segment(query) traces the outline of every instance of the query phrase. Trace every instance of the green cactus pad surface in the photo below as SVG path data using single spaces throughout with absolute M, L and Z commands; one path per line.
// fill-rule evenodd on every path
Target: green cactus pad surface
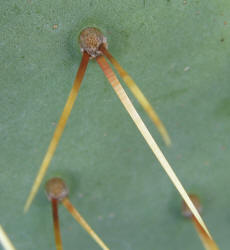
M 0 116 L 0 222 L 18 250 L 55 250 L 51 205 L 45 194 L 45 183 L 49 178 L 57 176 L 64 179 L 69 189 L 69 199 L 96 232 L 112 250 L 185 250 L 202 250 L 203 246 L 192 224 L 181 216 L 181 198 L 133 123 L 97 64 L 94 60 L 90 60 L 79 94 L 56 152 L 46 175 L 29 211 L 24 215 L 23 208 L 73 83 L 81 58 L 78 37 L 81 30 L 88 26 L 98 27 L 107 38 L 109 51 L 132 77 L 156 110 L 167 129 L 172 141 L 172 147 L 167 147 L 153 124 L 126 86 L 127 92 L 141 116 L 183 184 L 186 190 L 199 196 L 203 206 L 203 217 L 213 237 L 221 249 L 228 249 L 230 236 L 230 191 L 229 187 L 230 163 L 230 0 L 186 0 L 139 0 L 116 1 L 102 0 L 71 0 L 67 1 L 53 0 L 40 1 L 30 0 L 2 1 L 0 11 Z M 60 203 L 59 213 L 64 250 L 75 250 L 100 249 L 97 245 L 72 217 Z

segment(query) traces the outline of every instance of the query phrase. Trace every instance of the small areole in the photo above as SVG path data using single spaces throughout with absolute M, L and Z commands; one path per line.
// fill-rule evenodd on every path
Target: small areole
M 96 242 L 103 250 L 109 250 L 109 249 L 106 245 L 101 239 L 94 231 L 71 203 L 67 196 L 69 192 L 68 188 L 65 183 L 64 180 L 58 177 L 54 177 L 47 181 L 45 187 L 47 196 L 49 201 L 51 201 L 52 207 L 53 220 L 54 228 L 55 241 L 56 249 L 59 250 L 63 250 L 63 246 L 61 237 L 61 233 L 59 221 L 58 208 L 58 203 L 61 202 L 64 206 L 74 218 L 85 230 Z

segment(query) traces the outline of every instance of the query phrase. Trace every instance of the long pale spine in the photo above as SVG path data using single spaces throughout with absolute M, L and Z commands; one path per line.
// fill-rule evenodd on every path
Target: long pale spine
M 16 250 L 16 249 L 13 245 L 9 238 L 3 229 L 1 225 L 0 226 L 0 242 L 5 250 Z
M 119 81 L 109 65 L 103 56 L 96 57 L 96 59 L 102 70 L 109 81 L 127 111 L 131 117 L 142 135 L 151 149 L 171 180 L 186 203 L 200 224 L 204 229 L 211 238 L 211 236 L 205 224 L 197 210 L 190 199 L 187 193 L 180 182 L 176 175 L 158 146 L 145 125 L 125 92 Z

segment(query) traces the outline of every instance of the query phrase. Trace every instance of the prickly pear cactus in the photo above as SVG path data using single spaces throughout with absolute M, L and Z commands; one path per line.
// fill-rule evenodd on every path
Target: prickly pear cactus
M 172 140 L 172 147 L 166 147 L 151 121 L 127 89 L 128 94 L 170 163 L 187 190 L 199 195 L 203 208 L 203 217 L 210 231 L 222 250 L 229 247 L 229 184 L 230 82 L 230 42 L 230 5 L 228 0 L 206 0 L 186 1 L 180 0 L 144 1 L 102 1 L 98 0 L 72 1 L 42 1 L 25 0 L 2 2 L 0 12 L 0 49 L 1 53 L 0 82 L 0 161 L 1 217 L 0 221 L 17 249 L 29 250 L 44 249 L 55 250 L 51 208 L 45 194 L 44 182 L 50 177 L 61 176 L 69 186 L 69 198 L 92 227 L 111 249 L 121 250 L 178 249 L 204 249 L 191 223 L 181 216 L 181 200 L 178 194 L 122 106 L 102 72 L 94 60 L 90 60 L 80 92 L 61 140 L 42 185 L 28 213 L 23 214 L 23 207 L 70 90 L 81 59 L 80 49 L 77 40 L 80 31 L 87 26 L 94 26 L 100 28 L 106 36 L 110 51 L 137 83 L 158 113 L 168 130 Z M 60 221 L 64 249 L 100 249 L 64 208 L 60 206 Z

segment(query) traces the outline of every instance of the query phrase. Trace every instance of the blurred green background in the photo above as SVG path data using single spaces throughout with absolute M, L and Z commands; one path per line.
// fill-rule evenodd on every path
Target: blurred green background
M 200 196 L 203 206 L 203 217 L 214 238 L 222 249 L 229 249 L 230 229 L 229 147 L 230 117 L 230 42 L 230 1 L 201 0 L 121 1 L 97 0 L 67 1 L 55 0 L 37 1 L 33 0 L 1 1 L 0 11 L 0 53 L 1 57 L 0 78 L 0 188 L 1 192 L 0 213 L 0 221 L 14 243 L 17 249 L 29 250 L 38 249 L 55 249 L 50 205 L 44 192 L 44 184 L 47 179 L 54 176 L 60 176 L 66 180 L 70 189 L 70 199 L 93 228 L 112 249 L 127 250 L 172 249 L 201 250 L 203 248 L 192 224 L 182 218 L 180 213 L 181 199 L 121 104 L 95 61 L 90 61 L 80 92 L 61 140 L 44 181 L 28 213 L 23 215 L 23 207 L 71 88 L 81 57 L 76 39 L 81 29 L 92 25 L 100 28 L 108 38 L 109 50 L 120 63 L 131 75 L 155 108 L 168 130 L 173 143 L 171 148 L 166 147 L 156 129 L 138 103 L 127 90 L 137 109 L 187 190 Z M 74 220 L 64 207 L 60 205 L 60 220 L 64 249 L 100 249 L 96 244 Z

